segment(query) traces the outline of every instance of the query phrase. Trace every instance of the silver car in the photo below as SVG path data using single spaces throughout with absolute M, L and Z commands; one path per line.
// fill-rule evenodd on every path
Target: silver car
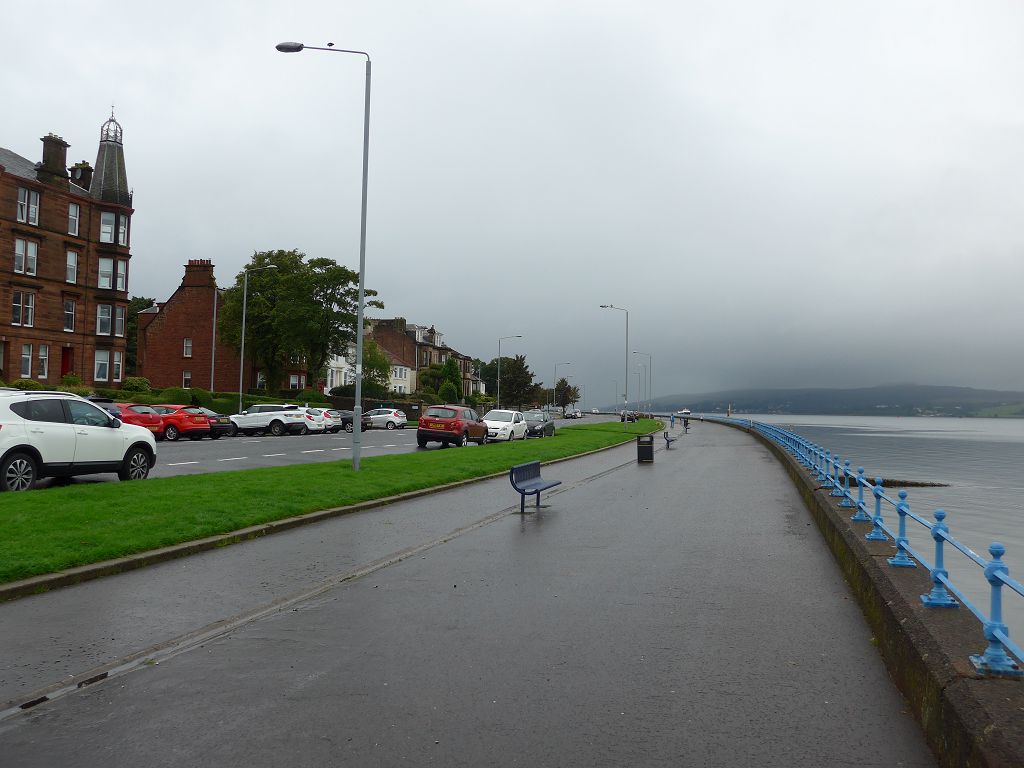
M 365 414 L 370 418 L 371 426 L 375 428 L 384 428 L 391 430 L 398 428 L 405 428 L 407 424 L 407 419 L 406 415 L 403 411 L 391 408 L 377 408 L 369 411 Z

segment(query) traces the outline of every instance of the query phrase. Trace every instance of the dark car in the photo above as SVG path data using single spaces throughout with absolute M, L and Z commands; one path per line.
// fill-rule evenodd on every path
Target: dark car
M 340 410 L 336 413 L 340 414 L 341 426 L 346 432 L 351 433 L 354 431 L 353 411 L 347 410 Z M 372 421 L 367 411 L 363 411 L 361 418 L 361 432 L 369 431 L 372 427 Z M 337 430 L 333 427 L 329 427 L 333 431 Z
M 228 416 L 204 407 L 199 407 L 199 410 L 207 417 L 210 430 L 209 437 L 215 440 L 224 435 L 231 435 L 233 431 L 232 426 L 232 422 Z
M 539 410 L 524 411 L 524 415 L 527 426 L 527 437 L 539 437 L 554 436 L 555 432 L 555 426 L 553 421 L 549 415 Z
M 422 448 L 432 441 L 442 443 L 443 448 L 450 445 L 463 446 L 472 441 L 482 445 L 488 443 L 488 429 L 482 418 L 471 408 L 460 405 L 447 405 L 429 406 L 419 419 L 417 431 L 417 445 Z

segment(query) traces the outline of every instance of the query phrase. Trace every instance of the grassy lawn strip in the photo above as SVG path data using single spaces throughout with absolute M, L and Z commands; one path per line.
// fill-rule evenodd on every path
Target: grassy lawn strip
M 505 471 L 515 464 L 535 460 L 546 461 L 575 455 L 631 440 L 658 427 L 658 421 L 642 421 L 625 429 L 620 422 L 559 428 L 556 439 L 536 439 L 462 450 L 458 448 L 362 458 L 360 473 L 353 472 L 349 461 L 151 479 L 141 482 L 82 484 L 0 496 L 0 584 L 241 529 L 249 526 Z

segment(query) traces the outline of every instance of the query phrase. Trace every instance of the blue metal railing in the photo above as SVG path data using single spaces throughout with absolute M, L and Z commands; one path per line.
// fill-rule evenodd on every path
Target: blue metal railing
M 970 610 L 982 624 L 983 635 L 988 644 L 983 653 L 969 657 L 978 674 L 1007 677 L 1021 677 L 1024 673 L 1024 650 L 1011 640 L 1009 629 L 1003 622 L 1003 588 L 1007 587 L 1024 599 L 1024 585 L 1010 577 L 1008 566 L 1001 560 L 1006 551 L 1003 544 L 994 541 L 989 547 L 990 561 L 981 557 L 950 534 L 944 509 L 936 509 L 932 523 L 912 512 L 904 490 L 899 491 L 897 500 L 886 494 L 881 477 L 876 477 L 873 483 L 864 477 L 864 467 L 857 467 L 856 474 L 851 473 L 851 463 L 796 434 L 772 425 L 745 419 L 704 415 L 704 419 L 729 424 L 739 424 L 756 431 L 788 452 L 830 492 L 829 496 L 842 499 L 837 506 L 857 510 L 850 518 L 853 522 L 871 522 L 871 530 L 864 535 L 866 540 L 895 542 L 896 554 L 886 560 L 892 568 L 913 568 L 919 564 L 929 570 L 932 586 L 930 592 L 919 597 L 928 608 L 957 608 L 962 604 Z M 981 608 L 970 601 L 950 579 L 944 563 L 945 548 L 947 544 L 981 568 L 984 577 L 990 586 L 990 606 L 987 617 Z M 929 562 L 925 554 L 911 546 L 907 534 L 908 519 L 924 527 L 935 542 L 933 562 Z M 883 515 L 883 504 L 887 504 L 898 517 L 895 532 Z M 869 514 L 865 490 L 874 498 L 873 513 Z

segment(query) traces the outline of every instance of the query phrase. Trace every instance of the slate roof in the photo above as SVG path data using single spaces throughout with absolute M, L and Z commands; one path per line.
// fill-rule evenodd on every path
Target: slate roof
M 36 176 L 35 163 L 17 154 L 10 150 L 0 147 L 0 166 L 4 166 L 7 172 L 13 175 L 28 179 L 35 180 Z

